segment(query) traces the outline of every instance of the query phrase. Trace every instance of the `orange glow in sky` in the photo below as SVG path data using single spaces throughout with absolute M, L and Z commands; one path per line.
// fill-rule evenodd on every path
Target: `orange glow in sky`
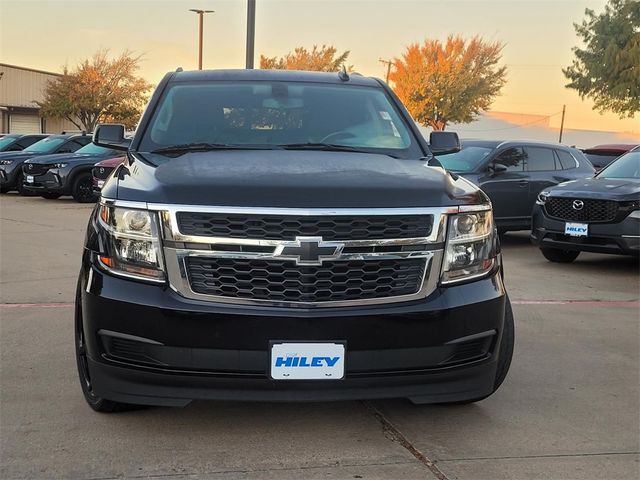
M 511 0 L 507 1 L 355 0 L 257 0 L 256 45 L 256 66 L 261 53 L 270 56 L 281 55 L 300 45 L 333 44 L 340 50 L 351 50 L 349 61 L 361 74 L 384 77 L 385 67 L 377 59 L 399 56 L 407 44 L 429 38 L 445 39 L 450 33 L 469 37 L 478 34 L 489 40 L 499 40 L 505 43 L 503 59 L 508 68 L 508 83 L 492 107 L 494 111 L 549 115 L 561 112 L 563 103 L 567 105 L 566 128 L 625 132 L 640 136 L 640 117 L 621 119 L 617 115 L 595 113 L 589 100 L 582 101 L 575 92 L 564 88 L 566 81 L 560 69 L 570 64 L 572 56 L 571 48 L 579 44 L 572 23 L 583 21 L 585 8 L 602 11 L 606 2 L 601 0 Z M 71 66 L 101 48 L 108 48 L 115 54 L 127 49 L 144 54 L 141 75 L 156 84 L 163 74 L 180 66 L 186 69 L 197 69 L 197 16 L 188 8 L 199 8 L 216 10 L 204 18 L 204 68 L 244 68 L 245 54 L 246 0 L 137 0 L 121 1 L 103 0 L 61 1 L 3 0 L 0 4 L 0 62 L 50 71 L 61 71 L 64 64 Z M 559 126 L 560 114 L 550 119 L 550 127 Z

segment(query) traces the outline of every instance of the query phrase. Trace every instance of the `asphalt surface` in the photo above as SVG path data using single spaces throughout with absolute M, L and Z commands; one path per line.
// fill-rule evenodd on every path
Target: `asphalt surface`
M 583 253 L 573 265 L 549 264 L 529 242 L 526 232 L 508 235 L 503 239 L 506 280 L 514 306 L 516 322 L 516 347 L 511 371 L 501 389 L 488 399 L 470 406 L 414 406 L 405 400 L 300 404 L 196 402 L 183 409 L 155 408 L 112 415 L 96 414 L 85 404 L 78 384 L 73 352 L 73 326 L 71 309 L 86 221 L 92 207 L 63 200 L 50 201 L 7 194 L 0 198 L 0 479 L 28 478 L 107 479 L 124 477 L 170 479 L 212 478 L 273 479 L 359 478 L 448 479 L 635 479 L 640 477 L 639 266 L 635 259 Z

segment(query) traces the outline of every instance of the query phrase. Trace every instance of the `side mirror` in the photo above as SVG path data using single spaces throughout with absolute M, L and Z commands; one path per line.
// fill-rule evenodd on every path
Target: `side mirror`
M 488 169 L 491 175 L 492 176 L 496 176 L 504 173 L 508 170 L 506 166 L 502 164 L 497 163 L 493 163 L 489 165 Z
M 461 150 L 461 144 L 458 136 L 456 132 L 434 131 L 430 133 L 429 141 L 431 150 L 434 155 L 442 155 L 457 152 Z
M 92 140 L 95 145 L 106 148 L 123 151 L 127 151 L 129 148 L 131 143 L 131 139 L 125 137 L 125 129 L 124 125 L 118 124 L 99 124 L 96 128 L 93 135 Z

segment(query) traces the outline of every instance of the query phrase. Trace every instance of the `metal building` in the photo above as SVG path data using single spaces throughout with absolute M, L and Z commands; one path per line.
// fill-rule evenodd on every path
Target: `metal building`
M 47 118 L 41 116 L 39 107 L 36 102 L 43 100 L 44 90 L 48 81 L 57 78 L 60 74 L 0 63 L 0 133 L 59 133 L 64 130 L 74 131 L 78 128 L 71 122 L 65 119 Z

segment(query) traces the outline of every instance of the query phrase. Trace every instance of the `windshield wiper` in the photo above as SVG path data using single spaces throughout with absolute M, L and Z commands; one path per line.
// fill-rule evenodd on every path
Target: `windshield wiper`
M 394 158 L 400 158 L 387 152 L 370 151 L 365 147 L 359 148 L 343 145 L 319 142 L 308 142 L 306 143 L 277 144 L 277 146 L 286 150 L 315 150 L 330 151 L 345 152 L 368 153 L 373 153 L 385 155 Z
M 152 151 L 151 153 L 176 153 L 178 154 L 197 151 L 230 150 L 241 150 L 264 149 L 269 147 L 236 144 L 214 143 L 189 143 L 185 144 L 181 144 L 162 147 Z
M 282 144 L 278 144 L 278 147 L 288 150 L 315 150 L 338 151 L 357 152 L 364 153 L 368 153 L 361 149 L 353 147 L 342 145 L 328 143 L 316 142 L 308 142 L 304 143 L 298 143 Z

